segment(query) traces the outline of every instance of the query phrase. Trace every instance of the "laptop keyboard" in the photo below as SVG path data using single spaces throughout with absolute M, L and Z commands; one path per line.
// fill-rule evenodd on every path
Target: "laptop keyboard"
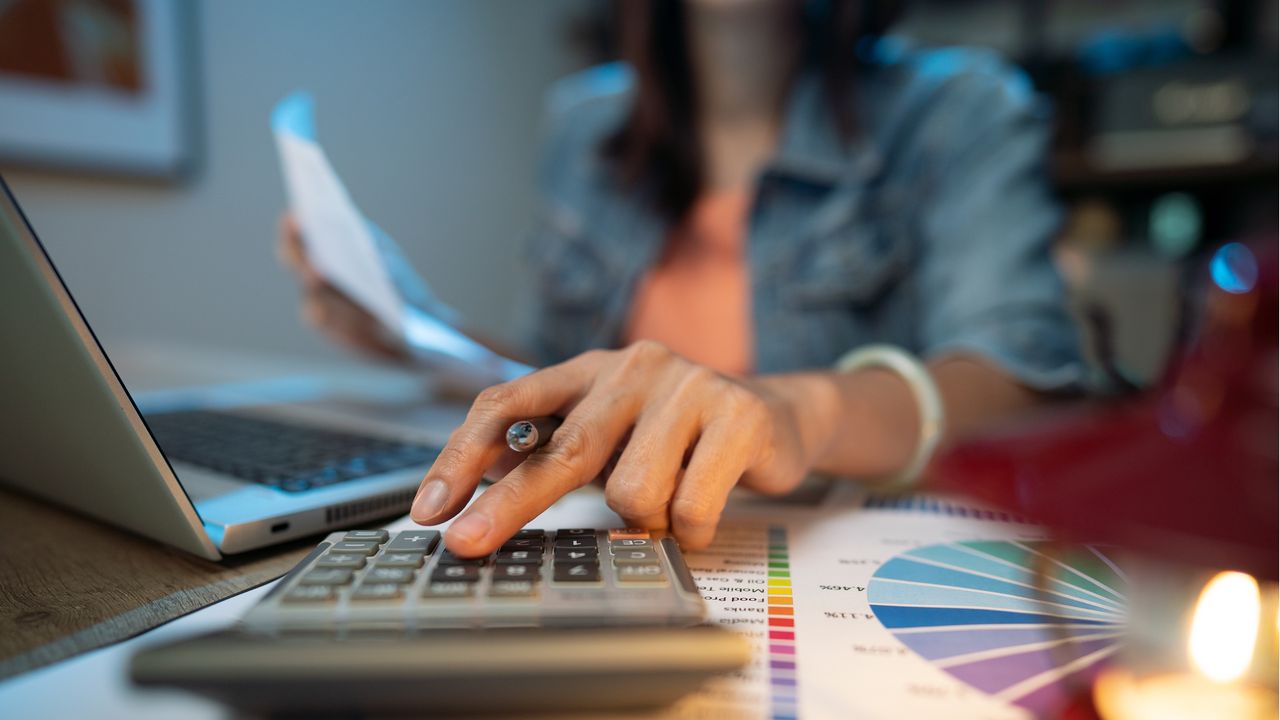
M 297 492 L 414 466 L 425 466 L 434 460 L 440 449 L 430 446 L 311 427 L 290 423 L 215 411 L 183 411 L 147 415 L 145 419 L 161 449 L 170 459 L 205 468 L 248 481 L 272 486 L 288 492 Z

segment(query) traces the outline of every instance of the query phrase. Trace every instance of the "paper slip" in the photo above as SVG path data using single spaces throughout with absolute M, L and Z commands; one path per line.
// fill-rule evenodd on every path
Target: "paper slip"
M 291 208 L 298 222 L 309 259 L 327 280 L 363 307 L 415 355 L 428 364 L 442 364 L 492 382 L 506 381 L 528 373 L 533 368 L 496 354 L 455 328 L 456 313 L 434 300 L 426 286 L 399 255 L 394 242 L 359 211 L 316 139 L 312 97 L 300 92 L 285 97 L 272 112 L 272 124 Z

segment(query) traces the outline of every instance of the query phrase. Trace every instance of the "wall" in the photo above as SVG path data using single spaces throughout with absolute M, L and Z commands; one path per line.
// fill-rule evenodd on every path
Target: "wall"
M 187 182 L 167 185 L 0 167 L 99 334 L 111 345 L 122 340 L 155 339 L 276 351 L 326 354 L 336 352 L 298 320 L 297 289 L 274 259 L 276 222 L 285 200 L 267 116 L 274 102 L 291 89 L 307 88 L 316 95 L 319 136 L 363 211 L 398 239 L 441 298 L 463 311 L 481 330 L 504 337 L 516 334 L 506 309 L 523 289 L 519 237 L 533 215 L 533 176 L 542 92 L 555 78 L 575 69 L 577 60 L 565 42 L 565 25 L 582 6 L 581 1 L 508 2 L 504 0 L 378 0 L 355 3 L 336 0 L 206 0 L 196 3 L 205 155 L 202 169 Z

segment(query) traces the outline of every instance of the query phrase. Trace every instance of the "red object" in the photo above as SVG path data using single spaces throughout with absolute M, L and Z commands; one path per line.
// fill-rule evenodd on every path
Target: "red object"
M 1111 543 L 1180 562 L 1214 568 L 1239 569 L 1264 579 L 1277 579 L 1278 498 L 1277 415 L 1277 265 L 1274 241 L 1248 249 L 1236 243 L 1232 249 L 1246 264 L 1236 275 L 1215 256 L 1214 281 L 1206 296 L 1201 331 L 1155 391 L 1103 407 L 1078 408 L 1012 431 L 962 443 L 938 458 L 935 488 L 966 493 L 1044 524 L 1067 539 Z

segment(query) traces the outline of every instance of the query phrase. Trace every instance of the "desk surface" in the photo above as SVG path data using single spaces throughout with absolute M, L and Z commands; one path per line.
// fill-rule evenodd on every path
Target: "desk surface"
M 0 490 L 0 605 L 0 679 L 124 639 L 282 575 L 314 546 L 310 540 L 213 563 L 8 490 Z
M 269 581 L 285 573 L 314 545 L 313 539 L 237 556 L 215 564 L 27 496 L 0 487 L 0 640 L 0 680 L 136 635 L 203 607 Z M 421 386 L 421 377 L 366 366 L 304 360 L 249 353 L 156 345 L 112 346 L 112 358 L 133 392 L 300 376 L 335 379 L 357 387 L 389 382 L 397 393 L 406 393 Z M 408 418 L 414 422 L 447 422 L 449 417 Z

